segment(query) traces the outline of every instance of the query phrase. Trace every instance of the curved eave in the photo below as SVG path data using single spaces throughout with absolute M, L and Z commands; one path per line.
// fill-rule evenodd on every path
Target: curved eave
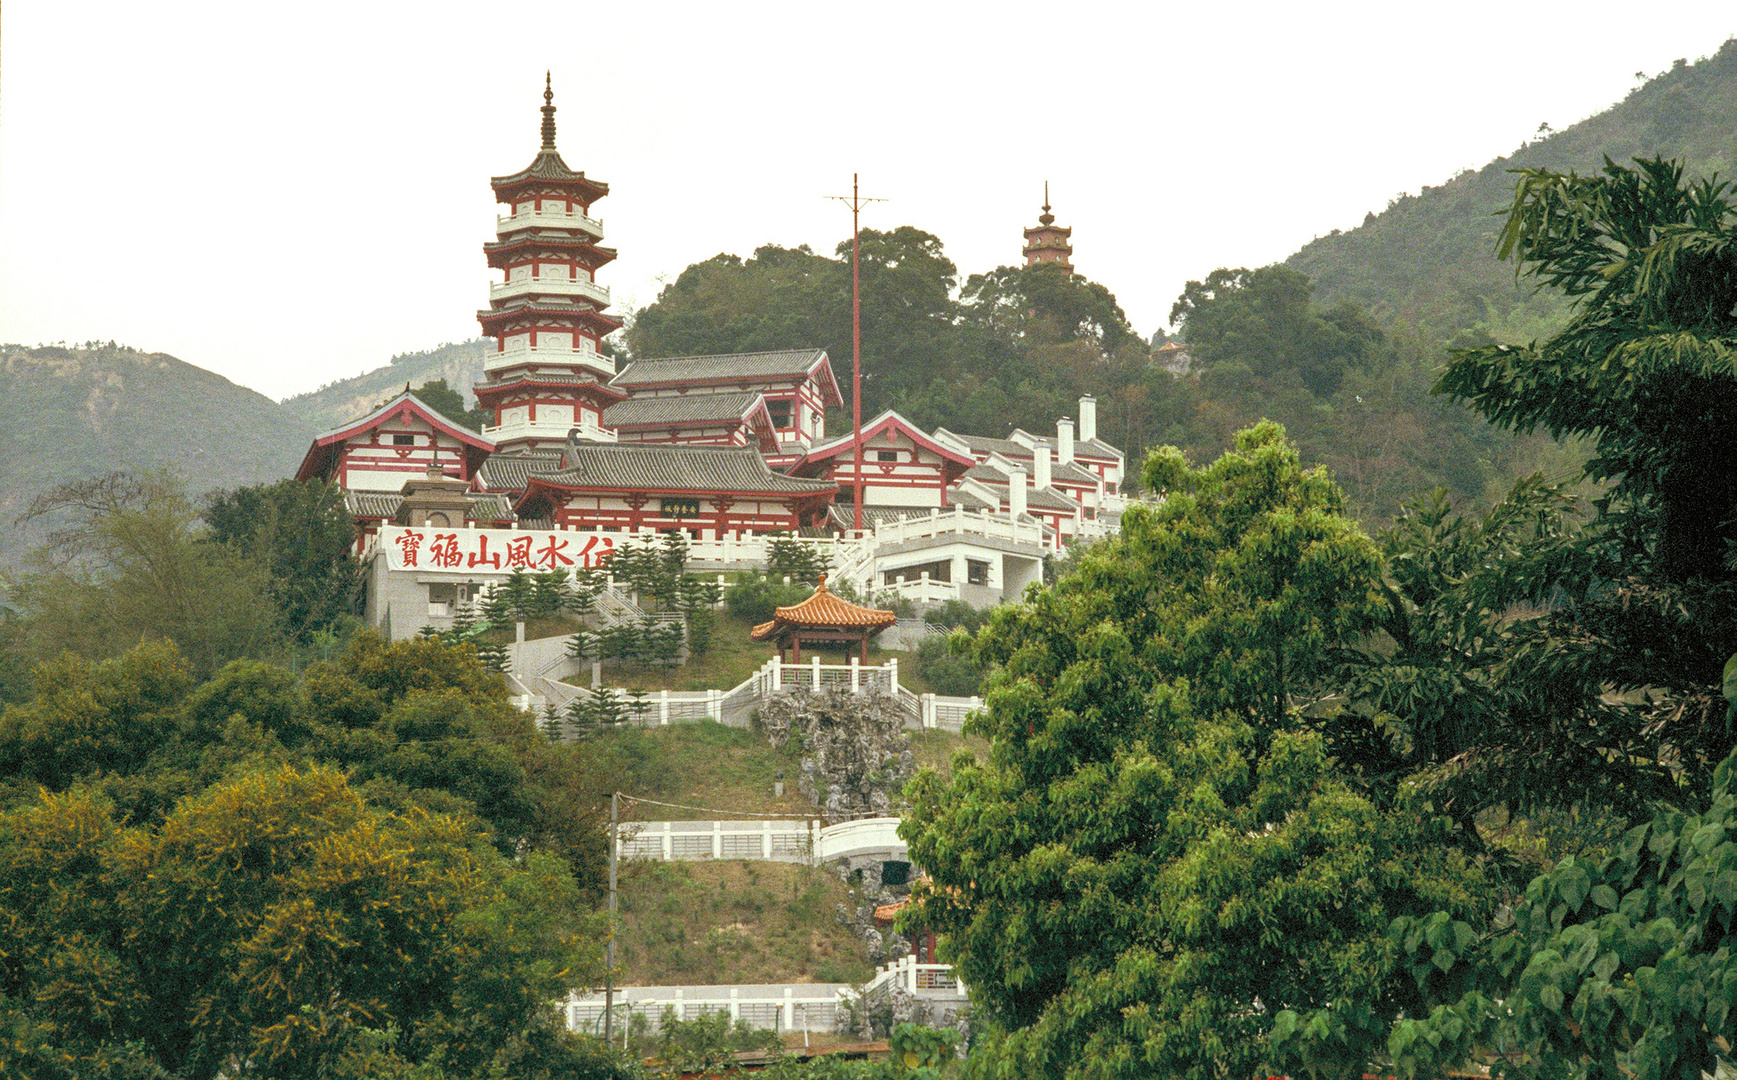
M 546 192 L 556 193 L 579 200 L 586 207 L 609 194 L 608 183 L 590 180 L 580 172 L 564 178 L 531 175 L 528 170 L 508 177 L 491 178 L 491 185 L 500 203 L 511 203 L 528 194 Z
M 294 478 L 303 482 L 316 479 L 328 480 L 341 452 L 341 443 L 322 443 L 317 440 L 310 446 Z
M 484 243 L 484 248 L 487 265 L 495 269 L 504 269 L 511 265 L 511 259 L 524 251 L 541 249 L 566 252 L 574 256 L 590 269 L 595 270 L 616 259 L 618 251 L 594 243 L 582 237 L 552 236 L 545 233 L 514 234 L 511 238 Z
M 870 635 L 896 623 L 896 614 L 889 610 L 868 608 L 839 598 L 827 589 L 823 578 L 814 594 L 797 604 L 777 607 L 772 620 L 755 626 L 750 633 L 751 640 L 768 641 L 790 631 L 863 632 Z
M 568 196 L 577 195 L 587 204 L 608 195 L 609 184 L 587 178 L 583 171 L 575 171 L 568 167 L 557 150 L 550 146 L 541 150 L 527 167 L 513 174 L 490 178 L 491 187 L 503 203 L 512 201 L 519 195 L 534 190 L 556 191 Z
M 812 378 L 818 369 L 822 376 L 819 380 L 822 384 L 822 405 L 833 407 L 842 407 L 844 403 L 841 392 L 829 360 L 824 355 L 808 373 Z
M 352 437 L 374 429 L 395 416 L 407 414 L 422 420 L 436 431 L 455 439 L 464 444 L 467 474 L 473 473 L 479 463 L 495 450 L 495 442 L 454 423 L 425 405 L 411 393 L 402 393 L 367 415 L 347 425 L 316 437 L 298 470 L 297 479 L 301 480 L 326 475 L 334 464 L 343 444 Z
M 581 308 L 561 306 L 539 306 L 533 303 L 510 308 L 479 310 L 477 316 L 486 336 L 500 337 L 495 328 L 514 319 L 550 317 L 565 318 L 586 322 L 599 329 L 600 334 L 606 334 L 622 328 L 622 322 L 594 308 Z
M 873 419 L 863 427 L 862 439 L 865 449 L 873 437 L 889 429 L 895 429 L 910 439 L 915 446 L 941 457 L 948 486 L 978 464 L 971 455 L 955 450 L 922 431 L 898 414 L 888 410 Z M 790 469 L 794 475 L 809 467 L 818 468 L 822 462 L 853 448 L 856 440 L 853 433 L 836 437 L 809 449 Z
M 600 401 L 612 402 L 624 400 L 628 395 L 601 382 L 589 381 L 570 381 L 526 378 L 495 382 L 474 384 L 472 388 L 480 403 L 485 397 L 496 397 L 512 391 L 529 389 L 542 390 L 554 390 L 577 396 L 587 396 Z
M 897 617 L 883 623 L 867 624 L 846 624 L 794 622 L 776 616 L 772 621 L 756 625 L 750 630 L 750 641 L 763 642 L 775 640 L 784 634 L 794 631 L 821 631 L 848 632 L 865 631 L 871 636 L 893 625 Z

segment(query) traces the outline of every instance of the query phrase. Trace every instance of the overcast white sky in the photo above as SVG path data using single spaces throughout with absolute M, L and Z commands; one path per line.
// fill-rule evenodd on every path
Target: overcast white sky
M 1621 99 L 1646 74 L 1712 53 L 1737 29 L 1737 5 L 1724 2 L 1463 3 L 950 3 L 463 3 L 11 0 L 0 20 L 0 342 L 114 340 L 179 357 L 278 398 L 385 364 L 391 355 L 476 336 L 490 276 L 480 250 L 495 222 L 488 177 L 522 169 L 536 152 L 544 68 L 552 68 L 563 157 L 613 189 L 595 208 L 621 258 L 600 275 L 622 310 L 645 305 L 690 262 L 772 243 L 830 249 L 849 232 L 848 210 L 822 196 L 848 193 L 852 171 L 862 174 L 866 226 L 914 225 L 939 235 L 963 274 L 1014 263 L 1048 179 L 1059 223 L 1073 226 L 1076 269 L 1112 289 L 1142 334 L 1162 326 L 1184 283 L 1219 266 L 1264 265 L 1408 192 L 1512 150 L 1545 120 L 1560 129 Z

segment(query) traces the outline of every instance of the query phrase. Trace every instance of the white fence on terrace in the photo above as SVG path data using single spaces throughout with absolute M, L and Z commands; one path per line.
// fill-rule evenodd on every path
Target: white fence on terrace
M 960 731 L 966 715 L 983 707 L 982 698 L 911 693 L 899 685 L 899 661 L 894 657 L 881 666 L 864 666 L 853 658 L 850 664 L 821 664 L 817 657 L 804 664 L 784 663 L 771 658 L 738 686 L 725 690 L 678 691 L 660 690 L 635 697 L 625 689 L 609 688 L 628 714 L 628 722 L 651 727 L 709 719 L 732 726 L 746 726 L 754 711 L 767 696 L 786 690 L 841 689 L 856 693 L 882 693 L 894 697 L 905 714 L 908 727 Z M 587 696 L 594 691 L 562 684 L 561 691 L 569 697 Z
M 659 1032 L 666 1007 L 678 1020 L 687 1021 L 712 1013 L 726 1013 L 732 1021 L 745 1021 L 753 1027 L 783 1031 L 843 1032 L 853 1006 L 859 999 L 896 986 L 916 998 L 945 1005 L 960 1005 L 967 1000 L 965 985 L 959 982 L 950 965 L 919 962 L 910 955 L 882 966 L 868 984 L 860 987 L 837 983 L 662 986 L 617 988 L 614 1018 L 622 1031 L 629 1016 L 644 1015 L 651 1033 Z M 571 994 L 560 1006 L 570 1030 L 601 1034 L 605 1002 L 603 993 Z
M 818 983 L 810 984 L 767 984 L 628 987 L 616 989 L 616 1030 L 624 1030 L 628 1017 L 636 1014 L 646 1017 L 649 1033 L 659 1033 L 666 1008 L 680 1021 L 693 1020 L 712 1013 L 726 1013 L 733 1023 L 743 1019 L 753 1027 L 783 1031 L 836 1032 L 848 1025 L 848 1003 L 855 999 L 852 989 L 846 984 Z M 570 1030 L 601 1035 L 606 1001 L 601 993 L 571 994 L 561 1008 Z
M 620 858 L 662 861 L 695 861 L 733 859 L 809 863 L 821 846 L 822 827 L 818 821 L 793 820 L 713 821 L 658 821 L 639 823 L 627 827 L 630 833 L 616 843 Z
M 620 858 L 660 861 L 697 861 L 735 859 L 800 863 L 821 862 L 876 851 L 901 851 L 907 846 L 897 834 L 899 817 L 876 817 L 853 820 L 823 827 L 818 820 L 783 819 L 736 821 L 729 820 L 657 821 L 630 824 L 616 844 Z

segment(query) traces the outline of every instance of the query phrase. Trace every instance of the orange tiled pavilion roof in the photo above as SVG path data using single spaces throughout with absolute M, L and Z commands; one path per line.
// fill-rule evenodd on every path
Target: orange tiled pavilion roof
M 897 620 L 894 612 L 860 606 L 836 596 L 826 588 L 826 578 L 822 576 L 813 595 L 798 604 L 776 608 L 773 620 L 753 627 L 750 636 L 753 641 L 770 641 L 786 629 L 859 628 L 869 632 L 890 626 Z

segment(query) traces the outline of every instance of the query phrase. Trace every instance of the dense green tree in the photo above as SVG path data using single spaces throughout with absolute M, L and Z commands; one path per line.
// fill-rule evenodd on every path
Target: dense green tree
M 1382 332 L 1364 311 L 1346 303 L 1325 312 L 1310 307 L 1311 285 L 1308 276 L 1277 264 L 1257 269 L 1216 269 L 1203 281 L 1190 281 L 1171 311 L 1171 322 L 1179 327 L 1195 363 L 1210 370 L 1236 364 L 1267 385 L 1293 378 L 1317 398 L 1329 398 L 1336 392 L 1348 368 L 1369 365 L 1378 359 L 1384 341 Z
M 1130 509 L 1120 538 L 1090 550 L 1054 586 L 997 613 L 976 641 L 977 658 L 997 665 L 987 681 L 987 712 L 971 726 L 993 740 L 987 762 L 958 758 L 948 784 L 926 773 L 908 790 L 914 806 L 904 826 L 914 854 L 935 880 L 921 907 L 987 1017 L 1005 1030 L 986 1054 L 987 1069 L 1042 1076 L 1253 1076 L 1268 1056 L 1266 1036 L 1279 1010 L 1346 997 L 1403 1005 L 1417 1001 L 1383 934 L 1394 915 L 1450 910 L 1474 919 L 1486 906 L 1479 869 L 1459 852 L 1455 826 L 1407 793 L 1383 806 L 1350 788 L 1334 771 L 1331 746 L 1304 716 L 1325 690 L 1331 650 L 1364 634 L 1378 613 L 1376 548 L 1342 515 L 1338 493 L 1320 471 L 1305 471 L 1274 424 L 1243 433 L 1237 451 L 1201 470 L 1166 452 L 1147 462 L 1145 483 L 1169 494 L 1161 507 Z
M 961 301 L 965 314 L 995 337 L 1010 343 L 1029 338 L 1048 342 L 1085 341 L 1109 355 L 1138 337 L 1113 295 L 1104 286 L 1054 264 L 1039 264 L 1016 267 L 1004 266 L 988 273 L 971 275 L 962 288 Z
M 1362 664 L 1358 700 L 1384 706 L 1407 737 L 1437 759 L 1456 750 L 1447 779 L 1469 803 L 1597 801 L 1638 823 L 1601 863 L 1566 859 L 1529 886 L 1509 926 L 1461 925 L 1450 912 L 1394 921 L 1389 936 L 1414 971 L 1424 1007 L 1398 1014 L 1357 1000 L 1299 1011 L 1276 1028 L 1280 1065 L 1321 1075 L 1359 1068 L 1383 1050 L 1401 1075 L 1437 1074 L 1495 1046 L 1505 1051 L 1504 1072 L 1527 1077 L 1701 1077 L 1730 1055 L 1733 966 L 1732 719 L 1737 713 L 1737 628 L 1732 618 L 1730 450 L 1707 433 L 1736 387 L 1728 359 L 1737 302 L 1737 266 L 1729 252 L 1733 210 L 1722 184 L 1683 181 L 1680 167 L 1652 159 L 1590 177 L 1524 172 L 1501 239 L 1501 253 L 1570 298 L 1574 314 L 1561 334 L 1524 348 L 1488 346 L 1456 353 L 1440 384 L 1500 424 L 1589 436 L 1595 448 L 1588 472 L 1611 485 L 1580 535 L 1564 532 L 1553 492 L 1524 490 L 1482 520 L 1448 514 L 1441 500 L 1418 509 L 1395 551 L 1394 658 Z M 1513 606 L 1526 598 L 1549 602 L 1542 612 Z
M 0 782 L 28 793 L 37 784 L 59 792 L 80 779 L 141 772 L 159 748 L 179 741 L 182 730 L 182 704 L 196 683 L 188 664 L 172 646 L 160 640 L 144 643 L 119 657 L 91 662 L 68 653 L 38 668 L 35 697 L 25 702 L 6 706 L 0 714 Z
M 495 854 L 458 819 L 372 810 L 333 769 L 266 769 L 241 775 L 179 805 L 158 825 L 116 826 L 102 801 L 79 789 L 6 813 L 0 823 L 0 990 L 73 1061 L 101 1062 L 130 1043 L 142 1047 L 151 1062 L 178 1077 L 201 1078 L 246 1072 L 287 1077 L 328 1075 L 363 1027 L 395 1031 L 389 1053 L 407 1064 L 424 1060 L 454 1077 L 481 1076 L 506 1064 L 535 1065 L 542 1053 L 568 1057 L 550 1002 L 596 974 L 596 926 L 575 915 L 574 884 L 557 862 L 536 856 L 514 864 Z M 17 1044 L 0 1039 L 0 1070 L 13 1076 Z
M 1716 769 L 1709 805 L 1697 812 L 1663 810 L 1625 835 L 1607 858 L 1588 862 L 1569 857 L 1530 883 L 1506 920 L 1484 931 L 1447 913 L 1394 919 L 1387 938 L 1425 1000 L 1401 1015 L 1353 1001 L 1281 1015 L 1273 1039 L 1277 1066 L 1318 1078 L 1359 1072 L 1379 1056 L 1398 1077 L 1439 1076 L 1500 1051 L 1504 1077 L 1588 1080 L 1696 1080 L 1731 1068 L 1737 1021 L 1732 995 L 1737 979 L 1737 815 L 1737 755 Z
M 656 301 L 636 314 L 625 338 L 634 357 L 657 357 L 803 348 L 825 348 L 835 358 L 849 356 L 849 265 L 816 254 L 806 246 L 790 249 L 767 244 L 746 261 L 725 253 L 691 266 L 661 291 Z
M 1649 798 L 1683 799 L 1708 788 L 1713 768 L 1737 746 L 1718 689 L 1724 663 L 1737 649 L 1737 568 L 1731 558 L 1737 531 L 1737 457 L 1718 432 L 1737 395 L 1730 357 L 1737 338 L 1737 213 L 1725 184 L 1686 180 L 1676 164 L 1651 159 L 1586 177 L 1538 171 L 1523 172 L 1501 239 L 1500 254 L 1516 260 L 1520 271 L 1567 295 L 1574 315 L 1560 334 L 1526 347 L 1489 346 L 1455 353 L 1439 384 L 1499 425 L 1586 437 L 1593 448 L 1587 474 L 1608 486 L 1557 579 L 1550 609 L 1527 622 L 1507 663 L 1521 666 L 1535 700 L 1548 701 L 1531 727 L 1532 746 L 1576 746 L 1612 760 L 1617 776 L 1639 770 L 1657 782 L 1629 788 L 1621 812 L 1643 815 Z
M 1502 426 L 1593 438 L 1589 476 L 1612 483 L 1607 520 L 1661 582 L 1730 581 L 1729 550 L 1737 540 L 1737 448 L 1723 436 L 1724 422 L 1737 406 L 1737 376 L 1731 364 L 1737 337 L 1737 212 L 1726 183 L 1684 179 L 1681 165 L 1654 159 L 1624 167 L 1608 162 L 1601 174 L 1586 177 L 1534 169 L 1524 172 L 1500 240 L 1499 255 L 1571 300 L 1574 312 L 1566 328 L 1546 341 L 1525 347 L 1489 346 L 1455 354 L 1440 385 Z
M 1323 692 L 1330 647 L 1365 634 L 1379 611 L 1376 590 L 1380 561 L 1374 545 L 1344 513 L 1341 495 L 1322 469 L 1305 470 L 1280 426 L 1265 422 L 1237 435 L 1237 448 L 1209 466 L 1194 470 L 1178 452 L 1166 449 L 1147 458 L 1143 483 L 1168 497 L 1152 514 L 1152 525 L 1128 538 L 1138 563 L 1151 577 L 1136 594 L 1122 594 L 1118 619 L 1136 618 L 1158 674 L 1167 679 L 1189 679 L 1196 704 L 1214 712 L 1233 710 L 1254 724 L 1281 727 L 1293 710 Z
M 210 544 L 180 483 L 164 475 L 139 476 L 119 471 L 96 479 L 65 484 L 35 499 L 28 515 L 68 522 L 34 555 L 13 596 L 25 616 L 22 646 L 26 656 L 43 661 L 66 649 L 93 659 L 116 655 L 149 637 L 172 640 L 198 673 L 208 675 L 233 658 L 272 656 L 281 640 L 265 571 L 224 546 Z
M 265 574 L 285 634 L 306 643 L 317 633 L 351 625 L 360 613 L 363 574 L 354 554 L 355 524 L 341 488 L 323 482 L 284 481 L 212 494 L 201 515 L 211 531 L 210 537 Z
M 528 715 L 512 707 L 499 675 L 482 668 L 472 647 L 430 639 L 391 644 L 361 633 L 345 652 L 296 676 L 283 669 L 252 661 L 233 662 L 201 685 L 170 643 L 150 641 L 116 658 L 95 663 L 67 655 L 40 669 L 36 696 L 0 711 L 0 809 L 30 800 L 39 786 L 59 792 L 81 784 L 103 795 L 122 821 L 159 822 L 176 804 L 236 771 L 266 762 L 280 764 L 332 763 L 346 769 L 359 790 L 376 805 L 405 813 L 433 811 L 471 817 L 503 853 L 539 851 L 561 856 L 587 893 L 601 886 L 605 853 L 596 825 L 598 800 L 608 784 L 568 748 L 549 745 Z

